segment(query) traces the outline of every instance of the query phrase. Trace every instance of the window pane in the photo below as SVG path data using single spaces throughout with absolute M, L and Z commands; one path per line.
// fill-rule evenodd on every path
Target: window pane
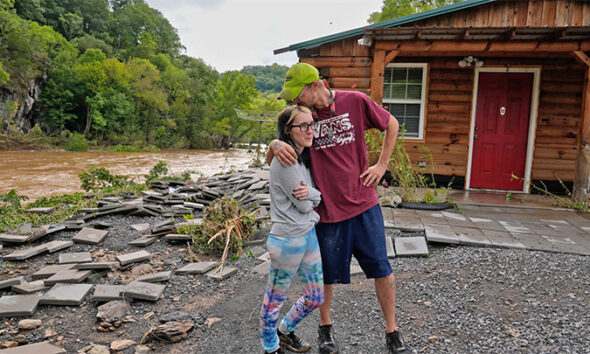
M 421 99 L 422 87 L 421 85 L 419 85 L 411 84 L 407 86 L 407 99 Z
M 395 84 L 391 85 L 391 94 L 390 98 L 401 99 L 406 99 L 406 85 L 398 84 Z
M 420 104 L 405 104 L 389 103 L 386 107 L 391 114 L 398 119 L 400 124 L 405 130 L 405 137 L 419 137 L 420 109 Z
M 407 81 L 407 68 L 400 68 L 396 67 L 394 68 L 393 69 L 393 77 L 392 82 L 395 83 L 406 83 Z
M 392 82 L 393 72 L 393 68 L 389 67 L 387 67 L 385 68 L 384 81 L 386 83 L 390 83 Z
M 388 109 L 391 114 L 399 120 L 401 118 L 398 118 L 404 116 L 405 110 L 404 104 L 388 104 Z
M 383 97 L 384 98 L 386 99 L 391 98 L 391 84 L 384 84 Z
M 413 83 L 421 83 L 422 81 L 422 68 L 408 68 L 408 82 Z
M 406 116 L 417 117 L 419 117 L 420 113 L 420 104 L 406 104 Z

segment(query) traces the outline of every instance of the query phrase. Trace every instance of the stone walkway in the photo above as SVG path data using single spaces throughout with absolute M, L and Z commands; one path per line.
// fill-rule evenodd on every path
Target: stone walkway
M 541 209 L 466 205 L 462 205 L 455 210 L 437 211 L 383 208 L 383 213 L 386 227 L 399 229 L 403 231 L 424 231 L 427 241 L 432 242 L 478 246 L 503 247 L 536 250 L 584 255 L 590 255 L 590 220 L 571 210 L 557 209 Z

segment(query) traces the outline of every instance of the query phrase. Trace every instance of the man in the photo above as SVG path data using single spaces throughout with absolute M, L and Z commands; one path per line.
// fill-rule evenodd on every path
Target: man
M 356 258 L 367 277 L 375 279 L 376 293 L 386 321 L 386 342 L 390 353 L 410 353 L 414 350 L 407 345 L 398 330 L 395 319 L 395 281 L 386 251 L 383 218 L 374 186 L 380 181 L 388 166 L 398 133 L 399 124 L 391 114 L 362 93 L 349 91 L 332 91 L 324 80 L 320 80 L 318 70 L 307 63 L 297 63 L 289 69 L 279 98 L 312 108 L 317 123 L 311 155 L 312 175 L 324 199 L 317 209 L 321 220 L 316 229 L 323 263 L 325 300 L 320 307 L 319 348 L 321 353 L 338 353 L 337 345 L 332 337 L 331 302 L 335 283 L 350 284 L 350 263 L 352 254 Z M 384 143 L 377 164 L 368 167 L 364 130 L 375 128 L 385 132 Z M 270 163 L 274 155 L 284 165 L 296 164 L 296 154 L 289 145 L 274 139 L 270 144 L 266 161 Z

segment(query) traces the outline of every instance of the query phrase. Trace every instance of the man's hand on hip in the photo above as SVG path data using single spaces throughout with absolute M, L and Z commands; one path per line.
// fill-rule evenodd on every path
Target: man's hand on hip
M 376 186 L 379 182 L 385 173 L 386 167 L 377 164 L 370 167 L 360 175 L 362 182 L 365 187 L 368 187 L 372 185 Z

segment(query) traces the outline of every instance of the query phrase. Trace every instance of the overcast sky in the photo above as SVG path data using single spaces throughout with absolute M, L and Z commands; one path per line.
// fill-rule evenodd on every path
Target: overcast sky
M 178 31 L 182 43 L 186 48 L 186 54 L 193 57 L 201 58 L 209 65 L 221 72 L 229 70 L 238 70 L 247 65 L 268 65 L 274 63 L 289 65 L 296 63 L 297 59 L 295 52 L 274 55 L 273 50 L 320 37 L 365 26 L 370 13 L 380 10 L 384 0 L 199 0 L 145 0 L 150 6 L 160 11 Z

